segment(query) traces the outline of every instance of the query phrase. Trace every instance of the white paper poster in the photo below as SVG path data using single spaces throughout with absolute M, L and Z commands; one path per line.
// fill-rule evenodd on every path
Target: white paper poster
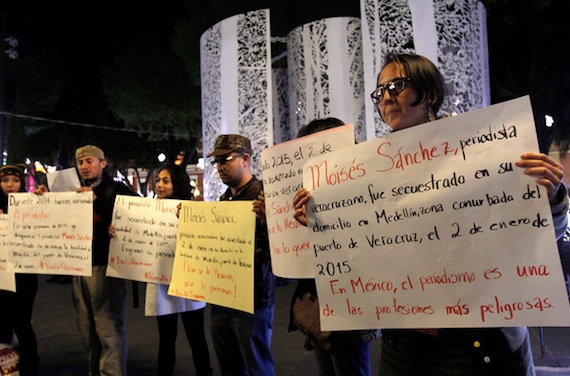
M 68 169 L 59 170 L 51 172 L 46 175 L 50 192 L 75 192 L 81 185 L 75 168 L 66 168 Z
M 8 230 L 9 222 L 7 214 L 0 213 L 0 290 L 5 290 L 14 292 L 16 291 L 15 280 L 15 276 L 11 264 L 9 264 L 7 260 L 9 252 L 9 247 L 7 239 L 8 235 Z
M 60 275 L 75 275 L 90 276 L 92 263 L 93 207 L 92 192 L 75 193 L 70 192 L 56 193 L 51 192 L 38 195 L 31 193 L 10 193 L 9 198 L 9 208 L 8 213 L 10 226 L 8 243 L 9 249 L 8 262 L 12 264 L 15 272 Z
M 529 98 L 525 97 L 476 111 L 407 129 L 308 161 L 303 168 L 304 184 L 312 193 L 313 198 L 307 206 L 310 233 L 321 312 L 321 322 L 323 330 L 338 329 L 528 326 L 567 326 L 570 322 L 570 312 L 546 190 L 514 164 L 522 153 L 539 150 Z
M 164 284 L 170 284 L 175 253 L 178 225 L 177 206 L 182 200 L 168 199 L 157 199 L 123 195 L 117 195 L 115 202 L 112 222 L 117 236 L 111 239 L 107 275 L 137 281 Z
M 293 203 L 293 198 L 303 184 L 302 169 L 304 163 L 311 158 L 326 154 L 354 144 L 354 130 L 352 124 L 323 131 L 273 146 L 262 151 L 261 155 L 267 220 L 271 252 L 272 267 L 275 275 L 288 278 L 314 278 L 310 240 L 307 232 L 293 217 L 294 210 Z

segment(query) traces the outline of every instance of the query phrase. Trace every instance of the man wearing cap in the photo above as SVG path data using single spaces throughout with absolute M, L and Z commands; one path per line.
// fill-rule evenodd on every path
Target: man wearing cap
M 254 277 L 254 315 L 244 312 L 211 304 L 211 332 L 214 346 L 222 375 L 248 375 L 253 376 L 274 375 L 274 361 L 270 349 L 275 307 L 275 278 L 272 272 L 266 223 L 257 218 L 255 234 Z M 221 181 L 229 187 L 221 197 L 219 201 L 256 200 L 262 189 L 262 183 L 252 173 L 250 167 L 252 150 L 250 140 L 238 134 L 219 135 L 216 140 L 214 150 L 207 156 L 216 158 L 212 161 L 216 165 Z
M 92 252 L 92 277 L 74 276 L 72 280 L 73 291 L 72 292 L 73 302 L 77 312 L 77 323 L 89 361 L 89 375 L 127 375 L 127 339 L 125 317 L 126 286 L 124 280 L 106 276 L 110 240 L 108 229 L 111 222 L 115 198 L 118 194 L 135 195 L 125 184 L 113 180 L 104 170 L 107 164 L 103 150 L 93 145 L 87 145 L 77 149 L 75 154 L 82 185 L 76 192 L 93 191 L 93 229 Z M 41 186 L 34 192 L 39 193 L 47 191 L 46 186 Z

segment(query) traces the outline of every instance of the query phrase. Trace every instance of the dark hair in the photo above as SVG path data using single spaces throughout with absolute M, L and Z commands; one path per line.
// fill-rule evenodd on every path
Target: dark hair
M 190 184 L 190 179 L 185 169 L 180 166 L 176 165 L 169 164 L 162 167 L 158 170 L 156 175 L 160 174 L 161 171 L 165 170 L 169 171 L 172 184 L 173 188 L 173 192 L 172 196 L 168 197 L 174 199 L 191 200 L 195 197 L 193 197 L 194 188 Z
M 312 120 L 309 124 L 303 126 L 299 129 L 297 137 L 300 137 L 319 132 L 328 129 L 346 124 L 342 120 L 332 117 L 327 118 L 319 119 Z
M 403 66 L 407 75 L 411 80 L 411 82 L 419 94 L 419 96 L 411 106 L 416 106 L 426 101 L 432 101 L 430 106 L 436 116 L 440 109 L 445 97 L 447 91 L 444 79 L 441 73 L 432 61 L 423 56 L 414 54 L 403 54 L 389 53 L 386 55 L 384 67 L 393 62 Z
M 7 213 L 8 203 L 8 195 L 4 194 L 4 193 L 0 188 L 0 209 L 4 212 L 2 213 Z

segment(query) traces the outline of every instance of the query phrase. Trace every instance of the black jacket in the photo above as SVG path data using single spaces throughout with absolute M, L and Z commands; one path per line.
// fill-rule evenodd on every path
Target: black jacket
M 254 270 L 254 308 L 257 309 L 275 305 L 275 296 L 276 280 L 272 270 L 267 225 L 256 218 L 255 241 Z M 257 199 L 260 192 L 263 189 L 262 182 L 255 177 L 251 177 L 253 178 L 243 187 L 238 190 L 233 196 L 229 187 L 221 197 L 219 201 L 249 200 L 253 200 Z
M 92 253 L 92 266 L 107 265 L 108 261 L 109 248 L 110 244 L 110 238 L 108 234 L 108 228 L 112 220 L 112 216 L 116 194 L 131 195 L 137 195 L 124 184 L 119 182 L 115 182 L 110 176 L 104 173 L 102 181 L 92 189 L 96 197 L 93 203 L 93 230 Z

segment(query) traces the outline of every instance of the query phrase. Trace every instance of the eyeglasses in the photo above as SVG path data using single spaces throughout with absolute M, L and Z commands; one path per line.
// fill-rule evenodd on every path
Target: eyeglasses
M 406 87 L 406 82 L 412 79 L 405 77 L 403 78 L 398 78 L 393 80 L 386 85 L 382 85 L 377 87 L 370 95 L 373 103 L 376 104 L 380 103 L 383 99 L 385 91 L 387 90 L 391 96 L 396 96 L 402 92 Z
M 233 160 L 243 155 L 244 155 L 244 153 L 240 153 L 240 154 L 226 156 L 218 157 L 211 161 L 211 164 L 215 167 L 218 165 L 222 166 L 227 164 Z

